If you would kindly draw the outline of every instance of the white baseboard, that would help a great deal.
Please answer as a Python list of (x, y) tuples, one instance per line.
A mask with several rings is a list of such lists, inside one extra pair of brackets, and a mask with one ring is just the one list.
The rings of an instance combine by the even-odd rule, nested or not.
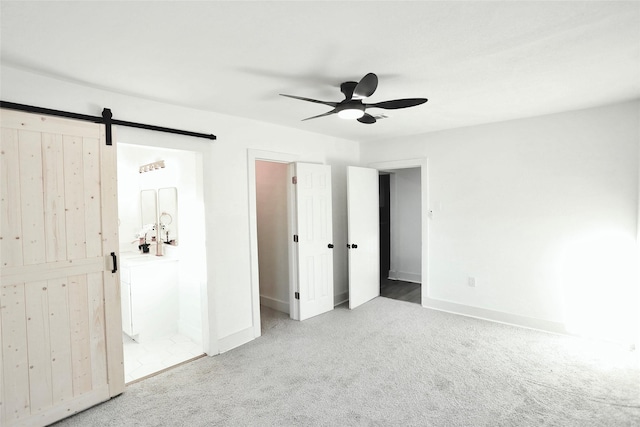
[(344, 303), (348, 301), (349, 297), (349, 293), (348, 292), (344, 292), (333, 296), (335, 297), (334, 298), (334, 307), (335, 307)]
[(273, 309), (277, 311), (285, 313), (290, 315), (290, 305), (288, 301), (287, 302), (266, 296), (260, 295), (260, 304)]
[(237, 332), (220, 339), (219, 338), (218, 344), (220, 353), (223, 353), (247, 343), (254, 339), (253, 326)]
[(465, 316), (521, 327), (553, 333), (571, 335), (562, 323), (539, 319), (476, 307), (461, 304), (448, 301), (435, 299), (423, 296), (422, 301), (423, 307)]
[(422, 283), (421, 274), (417, 273), (413, 273), (389, 270), (389, 279), (405, 281), (415, 283)]
[[(566, 326), (563, 323), (541, 319), (534, 318), (470, 306), (460, 304), (448, 301), (429, 298), (423, 298), (423, 307), (479, 319), (550, 333), (580, 337), (580, 335), (567, 330)], [(631, 350), (637, 349), (637, 343), (632, 339), (627, 341), (611, 339), (604, 337), (596, 338), (601, 341), (604, 341), (626, 346)], [(640, 354), (638, 354), (638, 359), (640, 363)]]

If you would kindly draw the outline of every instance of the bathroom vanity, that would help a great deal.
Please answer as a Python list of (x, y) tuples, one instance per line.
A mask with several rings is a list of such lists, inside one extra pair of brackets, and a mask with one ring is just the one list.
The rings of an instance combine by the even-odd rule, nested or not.
[(152, 251), (146, 255), (138, 252), (129, 252), (121, 253), (121, 294), (123, 331), (137, 342), (145, 342), (160, 337), (176, 333), (178, 329), (179, 293), (178, 260), (167, 256), (155, 256)]

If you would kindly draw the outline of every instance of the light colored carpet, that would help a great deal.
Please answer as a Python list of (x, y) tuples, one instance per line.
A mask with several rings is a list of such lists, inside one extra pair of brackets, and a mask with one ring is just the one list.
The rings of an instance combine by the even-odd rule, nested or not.
[(130, 386), (123, 395), (63, 421), (55, 426), (454, 426), (640, 426), (640, 371), (636, 352), (613, 345), (544, 333), (425, 309), (415, 304), (383, 298), (378, 298), (352, 311), (340, 306), (331, 312), (303, 322), (290, 321), (286, 315), (263, 307), (263, 337), (217, 357), (206, 357)]

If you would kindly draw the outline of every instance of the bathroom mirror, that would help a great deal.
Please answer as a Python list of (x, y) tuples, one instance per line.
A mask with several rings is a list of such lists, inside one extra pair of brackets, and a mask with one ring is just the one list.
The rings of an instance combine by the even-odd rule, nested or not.
[(161, 226), (163, 241), (167, 244), (174, 245), (174, 246), (178, 244), (178, 212), (177, 187), (158, 188), (158, 215)]
[(157, 222), (157, 200), (156, 191), (152, 189), (147, 190), (143, 190), (140, 192), (141, 210), (141, 226), (143, 229), (150, 224), (154, 226)]

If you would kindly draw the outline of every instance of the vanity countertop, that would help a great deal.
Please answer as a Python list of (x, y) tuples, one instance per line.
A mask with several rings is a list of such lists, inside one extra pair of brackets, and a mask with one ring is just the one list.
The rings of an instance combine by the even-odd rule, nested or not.
[(149, 263), (172, 262), (177, 261), (177, 259), (170, 256), (162, 255), (164, 256), (156, 256), (155, 253), (148, 253), (144, 254), (139, 252), (121, 252), (120, 256), (123, 268), (136, 266), (140, 265), (144, 265)]

